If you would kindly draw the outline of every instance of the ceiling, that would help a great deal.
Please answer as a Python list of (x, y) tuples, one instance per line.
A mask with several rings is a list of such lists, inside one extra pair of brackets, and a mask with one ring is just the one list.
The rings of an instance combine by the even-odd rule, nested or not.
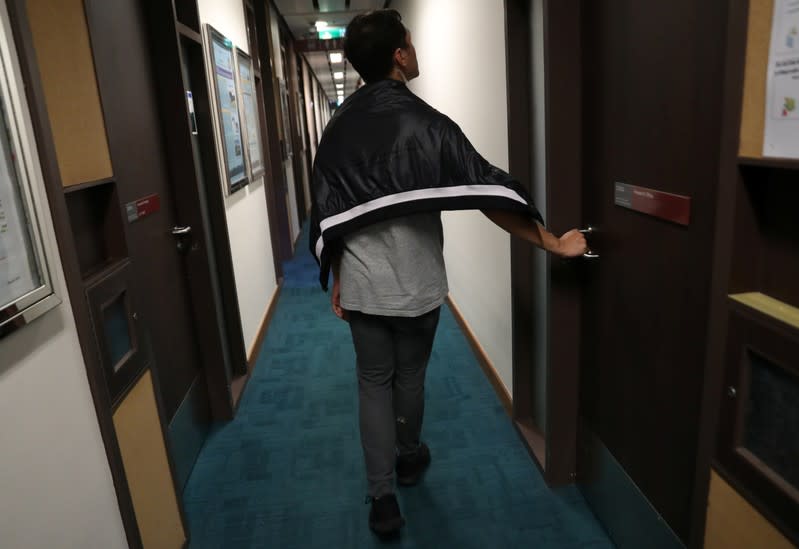
[[(317, 20), (325, 21), (332, 27), (344, 27), (358, 14), (369, 10), (380, 9), (390, 3), (386, 0), (274, 0), (275, 5), (287, 23), (295, 39), (299, 40), (316, 37), (314, 25)], [(360, 77), (346, 60), (340, 63), (329, 63), (329, 52), (311, 52), (303, 54), (317, 77), (329, 99), (333, 100), (337, 97), (335, 83), (344, 83), (345, 97), (355, 91)], [(334, 80), (333, 72), (343, 72), (344, 80)]]

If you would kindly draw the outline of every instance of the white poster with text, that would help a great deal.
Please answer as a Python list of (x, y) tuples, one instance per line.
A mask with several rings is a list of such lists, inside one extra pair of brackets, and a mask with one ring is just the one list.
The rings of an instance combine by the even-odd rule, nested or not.
[(799, 158), (799, 0), (775, 0), (768, 71), (763, 155), (771, 157)]

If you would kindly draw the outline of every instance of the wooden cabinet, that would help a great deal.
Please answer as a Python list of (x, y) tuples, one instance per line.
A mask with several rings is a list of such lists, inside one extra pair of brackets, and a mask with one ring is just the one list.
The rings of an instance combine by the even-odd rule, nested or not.
[(790, 540), (799, 543), (799, 212), (799, 160), (763, 157), (763, 141), (767, 69), (774, 0), (736, 0), (731, 3), (726, 79), (725, 120), (722, 142), (710, 328), (703, 431), (713, 469)]

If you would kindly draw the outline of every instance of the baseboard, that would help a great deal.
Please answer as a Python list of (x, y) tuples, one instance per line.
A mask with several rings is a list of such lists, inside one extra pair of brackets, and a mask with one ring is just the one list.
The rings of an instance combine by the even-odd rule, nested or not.
[(263, 342), (274, 314), (284, 280), (280, 279), (262, 319), (257, 335), (247, 354), (247, 373), (235, 379), (231, 383), (231, 389), (234, 405), (234, 409), (237, 410), (241, 397), (254, 369), (256, 363), (260, 354)]
[(469, 343), (484, 373), (493, 387), (509, 417), (512, 417), (512, 398), (510, 393), (501, 380), (493, 364), (459, 309), (449, 294), (446, 301)]
[(252, 367), (257, 360), (263, 341), (274, 313), (283, 284), (282, 278), (275, 289), (268, 305), (262, 318), (256, 338), (248, 351), (247, 358), (248, 370)]

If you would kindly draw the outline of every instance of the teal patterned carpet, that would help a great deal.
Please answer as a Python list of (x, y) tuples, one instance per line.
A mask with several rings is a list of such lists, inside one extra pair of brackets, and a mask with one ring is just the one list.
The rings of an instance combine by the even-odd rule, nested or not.
[(297, 257), (286, 265), (284, 287), (256, 366), (235, 421), (215, 426), (200, 455), (183, 496), (191, 534), (191, 548), (282, 548), (364, 548), (381, 547), (446, 549), (565, 548), (605, 548), (613, 546), (575, 487), (550, 491), (523, 446), (449, 310), (444, 309), (427, 377), (424, 440), (430, 445), (433, 462), (421, 485), (397, 491), (407, 523), (398, 539), (382, 542), (370, 532), (367, 522), (369, 506), (364, 503), (366, 489), (358, 431), (354, 354), (347, 325), (332, 315), (327, 295), (318, 288), (316, 265), (307, 250), (307, 235), (298, 245)]

